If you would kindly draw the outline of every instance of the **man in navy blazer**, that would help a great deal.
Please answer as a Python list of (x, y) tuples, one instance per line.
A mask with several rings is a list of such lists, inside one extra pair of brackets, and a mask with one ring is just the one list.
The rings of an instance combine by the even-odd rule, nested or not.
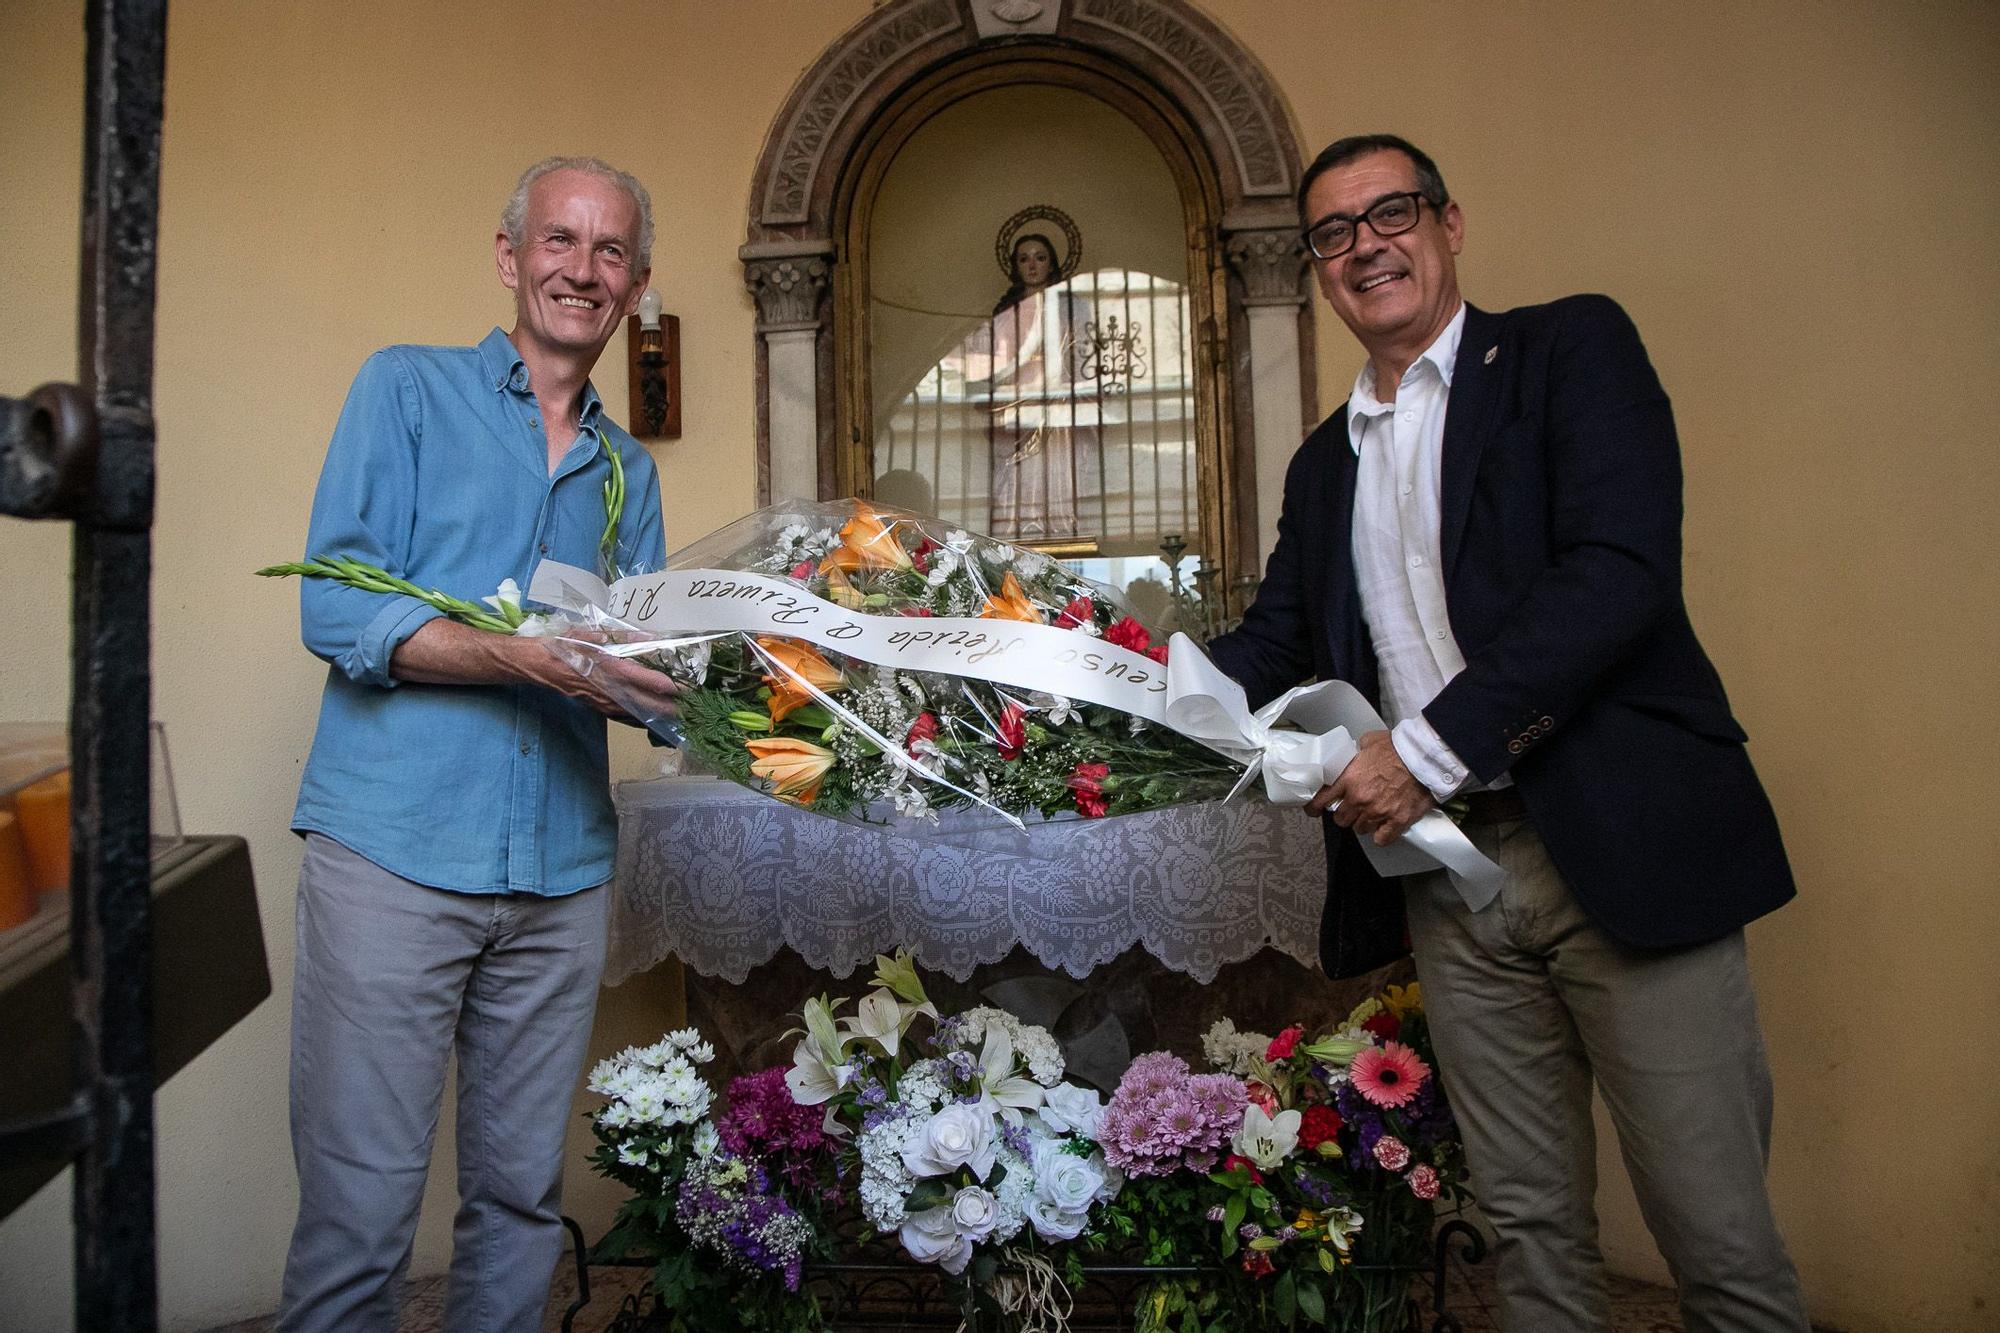
[[(1299, 200), (1320, 291), (1370, 355), (1351, 398), (1307, 438), (1288, 471), (1276, 546), (1243, 625), (1209, 649), (1257, 705), (1309, 677), (1346, 679), (1377, 703), (1391, 728), (1362, 737), (1358, 756), (1307, 808), (1328, 815), (1329, 893), (1321, 947), (1328, 972), (1345, 976), (1398, 955), (1407, 931), (1483, 1211), (1495, 1230), (1504, 1328), (1536, 1332), (1609, 1327), (1594, 1211), (1593, 1081), (1609, 1107), (1645, 1218), (1677, 1279), (1688, 1329), (1805, 1330), (1803, 1302), (1765, 1193), (1771, 1090), (1745, 960), (1742, 927), (1795, 892), (1777, 827), (1716, 673), (1692, 631), (1680, 589), (1681, 472), (1670, 405), (1631, 321), (1608, 297), (1580, 296), (1492, 315), (1464, 303), (1455, 276), (1465, 222), (1430, 158), (1400, 138), (1371, 134), (1334, 143), (1304, 173)], [(1496, 898), (1460, 889), (1442, 872), (1385, 882), (1371, 870), (1356, 838), (1390, 843), (1430, 808), (1455, 797), (1466, 806), (1465, 833), (1507, 873)]]

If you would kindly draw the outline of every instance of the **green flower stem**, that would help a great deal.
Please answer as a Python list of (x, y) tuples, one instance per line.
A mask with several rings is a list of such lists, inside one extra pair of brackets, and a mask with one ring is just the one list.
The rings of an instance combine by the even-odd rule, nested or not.
[(600, 565), (607, 581), (615, 582), (622, 574), (616, 562), (618, 529), (625, 501), (625, 481), (621, 458), (616, 447), (600, 433), (598, 439), (609, 463), (610, 475), (603, 487), (606, 523), (599, 545)]
[(298, 577), (327, 579), (363, 591), (411, 596), (433, 607), (452, 619), (480, 630), (504, 634), (513, 634), (517, 623), (478, 605), (432, 589), (425, 589), (372, 565), (348, 557), (321, 555), (305, 562), (289, 562), (259, 569), (255, 574), (265, 577)]

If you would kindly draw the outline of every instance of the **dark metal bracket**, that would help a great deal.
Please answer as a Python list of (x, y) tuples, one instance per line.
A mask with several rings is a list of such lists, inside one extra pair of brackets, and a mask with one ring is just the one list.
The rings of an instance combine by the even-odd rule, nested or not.
[(0, 397), (0, 513), (22, 518), (84, 519), (95, 481), (100, 436), (94, 404), (81, 388), (67, 384), (45, 384), (23, 399)]

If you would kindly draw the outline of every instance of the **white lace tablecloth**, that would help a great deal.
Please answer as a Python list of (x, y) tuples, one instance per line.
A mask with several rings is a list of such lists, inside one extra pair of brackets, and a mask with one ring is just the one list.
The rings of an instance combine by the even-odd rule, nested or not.
[(878, 954), (907, 944), (922, 965), (965, 981), (977, 965), (999, 961), (1017, 942), (1044, 963), (1079, 978), (1138, 943), (1170, 968), (1209, 983), (1221, 967), (1270, 946), (1314, 966), (1326, 874), (1318, 820), (1253, 799), (1193, 805), (1094, 821), (1060, 821), (986, 848), (905, 836), (798, 811), (734, 784), (700, 775), (619, 784), (620, 833), (606, 984), (615, 984), (673, 954), (695, 972), (741, 984), (750, 970), (789, 946), (809, 965), (843, 978)]

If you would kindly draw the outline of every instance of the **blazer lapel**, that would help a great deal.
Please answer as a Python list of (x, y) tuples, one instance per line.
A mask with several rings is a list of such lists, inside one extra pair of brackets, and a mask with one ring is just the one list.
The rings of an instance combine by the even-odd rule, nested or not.
[(1454, 571), (1469, 513), (1479, 459), (1493, 426), (1492, 415), (1504, 367), (1498, 364), (1502, 320), (1468, 304), (1449, 395), (1442, 447), (1442, 470), (1440, 500), (1440, 535), (1445, 577), (1448, 581)]

